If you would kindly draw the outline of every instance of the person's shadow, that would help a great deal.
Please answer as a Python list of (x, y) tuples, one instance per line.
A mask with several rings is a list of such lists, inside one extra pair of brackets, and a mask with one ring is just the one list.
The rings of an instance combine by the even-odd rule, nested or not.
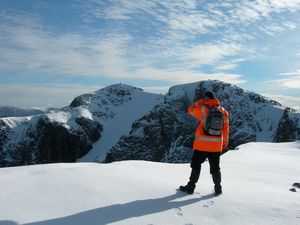
[[(122, 204), (117, 204), (103, 207), (83, 212), (65, 217), (31, 223), (25, 224), (26, 225), (74, 225), (79, 224), (98, 225), (102, 225), (124, 220), (135, 217), (139, 217), (169, 210), (174, 209), (195, 203), (200, 201), (209, 199), (215, 197), (212, 194), (200, 197), (196, 197), (191, 199), (180, 201), (174, 201), (177, 199), (186, 196), (186, 195), (178, 191), (175, 194), (161, 198), (140, 200), (135, 201)], [(0, 225), (13, 225), (18, 223), (11, 221), (0, 221)]]

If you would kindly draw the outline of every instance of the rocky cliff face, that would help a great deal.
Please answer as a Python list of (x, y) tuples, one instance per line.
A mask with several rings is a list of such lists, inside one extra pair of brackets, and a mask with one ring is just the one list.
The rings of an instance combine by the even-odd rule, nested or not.
[(232, 149), (241, 144), (254, 141), (291, 141), (299, 139), (299, 114), (284, 109), (279, 103), (254, 93), (246, 91), (233, 85), (217, 81), (205, 81), (197, 83), (172, 87), (166, 95), (163, 104), (159, 105), (149, 113), (133, 124), (130, 134), (122, 137), (118, 143), (113, 147), (107, 155), (106, 162), (110, 162), (118, 160), (140, 159), (157, 161), (172, 162), (186, 162), (190, 160), (192, 142), (195, 129), (197, 125), (197, 121), (187, 115), (187, 109), (190, 104), (200, 98), (205, 91), (211, 91), (218, 97), (222, 104), (230, 113), (230, 136), (229, 147)]
[(121, 84), (117, 84), (105, 88), (90, 94), (86, 94), (76, 97), (69, 106), (61, 109), (53, 110), (49, 113), (25, 117), (0, 118), (0, 167), (24, 165), (42, 163), (65, 162), (73, 162), (85, 155), (92, 149), (93, 143), (99, 139), (103, 131), (103, 124), (106, 120), (113, 119), (117, 111), (121, 109), (124, 104), (134, 101), (134, 97), (142, 93), (141, 89)]
[(296, 112), (296, 111), (290, 108), (286, 108), (283, 113), (283, 115), (280, 121), (276, 132), (274, 136), (274, 142), (288, 142), (296, 140), (300, 140), (300, 112)]
[[(197, 124), (196, 120), (187, 114), (187, 109), (190, 104), (202, 97), (203, 93), (208, 90), (213, 92), (218, 97), (222, 105), (230, 112), (230, 137), (229, 146), (231, 150), (241, 144), (254, 141), (278, 142), (300, 140), (300, 112), (292, 109), (282, 107), (279, 103), (254, 93), (246, 91), (236, 86), (218, 81), (203, 81), (195, 83), (171, 87), (168, 93), (164, 96), (144, 93), (141, 89), (121, 84), (109, 86), (93, 93), (81, 95), (73, 100), (70, 106), (60, 109), (51, 110), (51, 112), (27, 117), (0, 118), (0, 167), (55, 162), (74, 162), (83, 156), (84, 161), (103, 161), (108, 162), (133, 159), (167, 162), (189, 162), (192, 153), (191, 149)], [(102, 160), (94, 159), (100, 156), (105, 155)], [(107, 150), (101, 153), (106, 146), (110, 146)], [(102, 139), (110, 144), (103, 143)]]
[[(71, 122), (71, 116), (65, 121), (59, 121), (59, 119), (54, 119), (50, 116), (58, 116), (62, 112), (58, 112), (48, 115), (32, 117), (16, 121), (11, 118), (6, 120), (1, 120), (0, 141), (0, 166), (13, 166), (26, 165), (40, 163), (69, 162), (74, 162), (79, 157), (81, 157), (87, 153), (92, 147), (93, 142), (101, 137), (102, 126), (99, 122), (83, 117), (75, 117), (73, 126), (69, 126), (67, 122)], [(68, 116), (67, 111), (64, 116)], [(17, 124), (11, 124), (12, 121)]]

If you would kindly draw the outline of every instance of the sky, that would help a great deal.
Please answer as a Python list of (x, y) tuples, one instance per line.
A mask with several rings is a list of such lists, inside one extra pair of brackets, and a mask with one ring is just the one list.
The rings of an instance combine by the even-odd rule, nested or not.
[(0, 105), (27, 107), (59, 107), (67, 105), (78, 95), (91, 92), (112, 84), (123, 83), (143, 88), (147, 92), (166, 93), (169, 87), (179, 84), (190, 83), (208, 79), (221, 80), (274, 99), (286, 106), (300, 108), (300, 0), (234, 0), (230, 1), (212, 0), (87, 0), (83, 1), (79, 0), (0, 0)]

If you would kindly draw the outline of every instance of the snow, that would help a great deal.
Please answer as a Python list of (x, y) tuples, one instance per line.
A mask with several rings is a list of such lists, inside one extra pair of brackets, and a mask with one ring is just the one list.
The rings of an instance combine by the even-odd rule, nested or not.
[[(76, 106), (69, 106), (59, 109), (54, 109), (50, 110), (46, 113), (42, 114), (24, 117), (12, 117), (0, 118), (0, 123), (11, 129), (6, 132), (7, 137), (3, 145), (3, 152), (8, 152), (16, 146), (19, 147), (24, 144), (36, 141), (27, 134), (34, 133), (38, 123), (41, 119), (50, 123), (56, 123), (73, 132), (81, 131), (82, 127), (76, 122), (77, 118), (82, 117), (99, 122), (103, 127), (99, 141), (94, 143), (92, 148), (87, 155), (77, 161), (84, 162), (96, 162), (104, 160), (107, 152), (118, 142), (121, 136), (129, 133), (133, 122), (148, 113), (154, 106), (163, 102), (163, 95), (148, 93), (144, 92), (142, 89), (127, 85), (121, 84), (115, 84), (99, 90), (92, 93), (79, 96), (75, 99)], [(9, 154), (5, 154), (6, 162), (12, 162), (15, 160)]]
[(235, 150), (229, 152), (222, 156), (221, 161), (223, 184), (223, 195), (215, 198), (212, 194), (213, 185), (209, 171), (209, 167), (207, 163), (203, 166), (199, 182), (194, 195), (186, 195), (175, 190), (179, 185), (185, 184), (190, 172), (189, 164), (169, 164), (139, 161), (126, 161), (109, 164), (85, 163), (53, 164), (6, 168), (0, 168), (0, 225), (14, 225), (18, 224), (35, 225), (99, 225), (103, 224), (154, 225), (166, 225), (227, 224), (231, 225), (289, 224), (293, 225), (300, 224), (300, 190), (293, 192), (289, 191), (293, 183), (300, 182), (300, 168), (299, 164), (300, 154), (300, 141), (289, 143), (250, 143), (240, 146)]
[(199, 82), (195, 82), (195, 83), (184, 84), (178, 85), (173, 86), (169, 89), (168, 96), (167, 100), (175, 99), (179, 97), (185, 96), (189, 99), (191, 103), (194, 101), (195, 93), (195, 91), (197, 87), (199, 84)]
[(104, 160), (108, 151), (118, 142), (122, 135), (125, 135), (129, 133), (133, 122), (141, 117), (150, 111), (156, 105), (162, 103), (162, 96), (160, 95), (143, 92), (137, 89), (137, 90), (132, 92), (131, 96), (132, 100), (124, 103), (116, 107), (109, 106), (113, 112), (114, 116), (105, 120), (101, 121), (103, 125), (103, 131), (99, 140), (93, 144), (93, 148), (83, 157), (78, 160), (78, 162), (91, 162), (95, 161), (100, 162)]
[(21, 117), (34, 115), (46, 113), (48, 110), (48, 109), (30, 108), (15, 107), (9, 106), (0, 106), (0, 118), (9, 117)]
[(266, 106), (262, 111), (257, 113), (256, 118), (257, 118), (257, 122), (261, 128), (261, 131), (257, 133), (257, 141), (259, 141), (272, 142), (274, 134), (276, 131), (278, 127), (278, 120), (279, 122), (283, 115), (283, 107), (273, 106), (269, 105), (271, 106)]

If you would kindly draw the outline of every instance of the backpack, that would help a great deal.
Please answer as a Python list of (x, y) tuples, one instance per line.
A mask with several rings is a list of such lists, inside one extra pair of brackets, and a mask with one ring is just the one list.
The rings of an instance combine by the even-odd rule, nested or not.
[(213, 136), (221, 136), (222, 134), (222, 130), (224, 123), (224, 115), (221, 111), (220, 105), (219, 107), (211, 107), (207, 106), (209, 107), (209, 111), (204, 125), (204, 132), (206, 135)]

